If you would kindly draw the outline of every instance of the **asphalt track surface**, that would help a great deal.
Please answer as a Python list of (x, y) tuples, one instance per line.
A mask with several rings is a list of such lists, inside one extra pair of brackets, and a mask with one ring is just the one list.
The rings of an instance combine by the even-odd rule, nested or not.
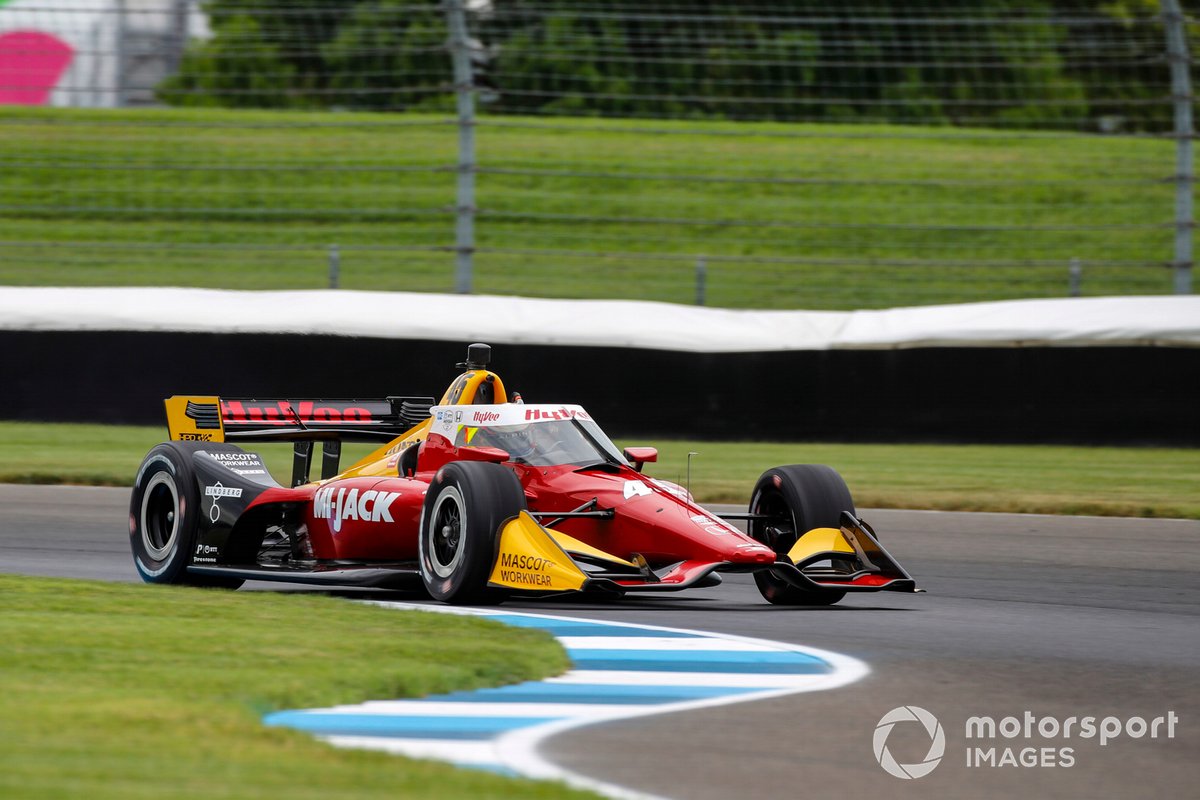
[[(854, 596), (831, 608), (780, 608), (764, 604), (748, 576), (732, 576), (719, 588), (619, 602), (512, 600), (505, 608), (736, 634), (817, 647), (853, 656), (871, 665), (871, 674), (844, 689), (599, 725), (566, 733), (546, 745), (542, 754), (570, 770), (654, 794), (678, 798), (886, 796), (1076, 798), (1195, 797), (1200, 770), (1200, 522), (879, 510), (861, 512), (928, 594)], [(127, 489), (0, 486), (0, 568), (2, 572), (137, 582), (127, 545)], [(887, 711), (905, 705), (919, 706), (935, 714), (945, 729), (945, 757), (935, 770), (916, 781), (893, 778), (879, 767), (871, 747), (876, 725)], [(1096, 738), (1063, 737), (1023, 736), (968, 741), (964, 728), (969, 716), (1024, 717), (1028, 710), (1035, 720), (1087, 717), (1145, 720), (1175, 714), (1174, 738), (1122, 734), (1102, 747)], [(886, 745), (900, 763), (920, 762), (929, 747), (929, 737), (915, 723), (895, 727)], [(1058, 766), (966, 766), (970, 746), (1014, 754), (1042, 758)], [(286, 591), (294, 588), (278, 584), (247, 584), (247, 588)], [(388, 599), (413, 600), (413, 595), (386, 593)]]

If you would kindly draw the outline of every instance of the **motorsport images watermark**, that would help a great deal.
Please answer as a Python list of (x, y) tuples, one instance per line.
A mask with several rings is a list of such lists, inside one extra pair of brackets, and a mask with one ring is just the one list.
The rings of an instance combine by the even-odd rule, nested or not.
[[(877, 761), (883, 769), (893, 776), (904, 779), (913, 779), (922, 777), (930, 772), (940, 763), (945, 751), (945, 734), (940, 722), (932, 713), (918, 706), (903, 706), (891, 710), (882, 717), (877, 725), (873, 738), (873, 748)], [(898, 762), (887, 747), (887, 740), (895, 726), (903, 722), (915, 722), (923, 726), (930, 739), (929, 750), (920, 762), (902, 764)]]
[[(1076, 765), (1076, 744), (1062, 745), (1061, 741), (1096, 740), (1101, 748), (1120, 738), (1139, 739), (1173, 739), (1179, 718), (1175, 711), (1148, 720), (1139, 716), (1122, 719), (1117, 717), (1071, 716), (1062, 719), (1052, 716), (1038, 717), (1026, 709), (1021, 717), (1009, 716), (998, 719), (988, 716), (971, 716), (964, 724), (965, 764), (968, 768), (1005, 767), (1029, 768), (1048, 767), (1070, 768)], [(881, 718), (874, 731), (873, 750), (877, 761), (884, 770), (895, 777), (907, 780), (921, 778), (934, 770), (946, 755), (946, 736), (938, 717), (920, 706), (907, 705), (892, 709)], [(888, 747), (888, 740), (895, 728), (905, 724), (919, 726), (916, 731), (923, 729), (929, 740), (928, 750), (920, 760), (901, 763)], [(1034, 745), (1035, 737), (1042, 741)]]

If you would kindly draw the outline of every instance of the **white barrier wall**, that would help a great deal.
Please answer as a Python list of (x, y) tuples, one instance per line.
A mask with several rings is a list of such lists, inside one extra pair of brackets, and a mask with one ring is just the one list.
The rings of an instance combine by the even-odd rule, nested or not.
[(341, 335), (389, 339), (640, 348), (699, 353), (719, 353), (938, 347), (1200, 346), (1200, 296), (1119, 297), (1029, 300), (847, 312), (731, 310), (636, 301), (535, 299), (503, 296), (422, 294), (323, 290), (258, 292), (162, 288), (44, 288), (0, 287), (0, 331), (144, 331), (206, 333), (272, 333)]

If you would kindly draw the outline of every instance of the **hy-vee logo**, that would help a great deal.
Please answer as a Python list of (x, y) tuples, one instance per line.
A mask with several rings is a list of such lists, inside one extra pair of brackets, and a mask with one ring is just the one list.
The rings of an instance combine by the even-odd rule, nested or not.
[(394, 522), (390, 512), (390, 505), (401, 493), (369, 490), (360, 493), (356, 487), (351, 489), (328, 487), (317, 490), (314, 496), (314, 517), (329, 520), (334, 533), (340, 532), (344, 520), (352, 519), (367, 522)]
[(578, 419), (590, 421), (590, 416), (582, 410), (562, 408), (558, 410), (527, 409), (525, 415), (526, 421)]

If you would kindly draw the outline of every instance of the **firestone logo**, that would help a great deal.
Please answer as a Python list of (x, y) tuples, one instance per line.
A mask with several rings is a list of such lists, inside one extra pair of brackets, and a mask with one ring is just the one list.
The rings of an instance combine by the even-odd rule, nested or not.
[[(882, 768), (893, 776), (906, 780), (920, 778), (932, 772), (940, 762), (944, 754), (946, 745), (944, 731), (938, 719), (930, 712), (918, 706), (904, 706), (893, 709), (885, 714), (878, 723), (873, 736), (873, 748), (876, 759)], [(894, 727), (901, 723), (916, 723), (923, 726), (931, 741), (929, 749), (922, 761), (903, 765), (896, 760), (887, 747), (887, 740)]]

